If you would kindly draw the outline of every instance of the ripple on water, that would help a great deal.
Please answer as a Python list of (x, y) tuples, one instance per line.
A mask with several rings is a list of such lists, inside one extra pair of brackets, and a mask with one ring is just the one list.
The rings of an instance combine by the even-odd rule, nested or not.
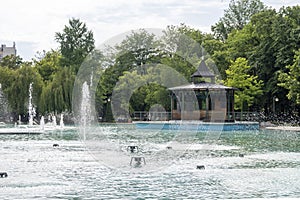
[[(222, 199), (296, 197), (300, 197), (300, 156), (298, 146), (294, 141), (292, 146), (281, 146), (290, 140), (298, 141), (298, 135), (282, 136), (270, 137), (271, 132), (262, 133), (240, 132), (228, 133), (214, 144), (204, 142), (202, 133), (194, 138), (190, 138), (172, 141), (174, 133), (163, 132), (159, 133), (147, 133), (151, 138), (147, 141), (140, 139), (140, 133), (134, 131), (134, 135), (129, 135), (133, 130), (123, 130), (117, 127), (108, 127), (101, 128), (104, 133), (103, 137), (95, 136), (98, 145), (93, 150), (83, 142), (79, 140), (77, 132), (69, 133), (65, 136), (60, 133), (32, 136), (25, 135), (21, 136), (0, 136), (0, 171), (7, 171), (9, 176), (0, 180), (0, 199), (40, 199), (44, 198), (55, 199), (124, 199), (151, 198), (158, 199), (162, 198), (171, 199)], [(140, 168), (134, 168), (129, 166), (131, 155), (123, 148), (129, 140), (139, 140), (142, 153), (146, 159), (147, 165)], [(118, 167), (107, 167), (107, 160), (113, 163)], [(205, 170), (197, 170), (196, 165), (205, 165)], [(98, 162), (94, 159), (102, 158), (104, 156), (104, 163)], [(53, 143), (59, 143), (59, 148), (53, 148)], [(245, 157), (238, 157), (239, 153), (243, 153)], [(274, 143), (275, 149), (269, 146)], [(156, 134), (161, 139), (154, 138)], [(167, 149), (167, 145), (173, 148)], [(279, 146), (282, 150), (278, 151)]]

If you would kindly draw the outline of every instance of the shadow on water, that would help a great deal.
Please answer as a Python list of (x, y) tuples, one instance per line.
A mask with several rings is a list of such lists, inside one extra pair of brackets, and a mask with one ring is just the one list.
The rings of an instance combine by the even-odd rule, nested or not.
[(77, 131), (75, 130), (70, 130), (66, 131), (51, 131), (46, 133), (38, 134), (0, 134), (0, 141), (12, 141), (10, 140), (17, 141), (31, 141), (50, 140), (67, 140), (65, 141), (73, 140), (78, 140), (80, 139)]
[(284, 131), (265, 130), (255, 131), (255, 132), (251, 131), (235, 132), (224, 132), (221, 134), (220, 141), (230, 145), (237, 145), (243, 147), (247, 151), (251, 152), (272, 151), (295, 152), (300, 152), (300, 132)]

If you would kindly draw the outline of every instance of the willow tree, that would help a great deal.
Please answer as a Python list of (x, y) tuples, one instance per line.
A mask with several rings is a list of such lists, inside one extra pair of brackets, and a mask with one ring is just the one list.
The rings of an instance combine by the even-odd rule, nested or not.
[(54, 74), (53, 79), (49, 84), (45, 85), (41, 94), (40, 105), (40, 109), (43, 114), (46, 113), (56, 112), (59, 113), (66, 111), (71, 111), (72, 103), (72, 94), (75, 77), (75, 75), (70, 68), (65, 67), (60, 69), (59, 70), (59, 71)]
[[(6, 89), (8, 98), (9, 104), (13, 112), (17, 115), (27, 115), (28, 111), (29, 89), (30, 82), (31, 83), (33, 83), (33, 103), (37, 108), (38, 110), (38, 104), (42, 88), (42, 79), (40, 75), (37, 71), (36, 68), (33, 67), (28, 63), (24, 64), (22, 64), (22, 66), (18, 69), (13, 72), (13, 75), (11, 83)], [(36, 111), (39, 112), (39, 110)]]

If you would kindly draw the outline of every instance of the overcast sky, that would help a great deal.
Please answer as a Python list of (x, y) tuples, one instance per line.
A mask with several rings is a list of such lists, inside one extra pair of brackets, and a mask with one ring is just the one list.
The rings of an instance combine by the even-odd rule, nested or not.
[[(228, 8), (229, 0), (128, 0), (114, 0), (110, 1), (106, 0), (45, 0), (7, 0), (1, 1), (0, 22), (0, 44), (12, 45), (15, 40), (17, 48), (17, 54), (26, 60), (33, 58), (37, 51), (55, 49), (59, 46), (54, 40), (55, 32), (61, 32), (71, 17), (79, 18), (86, 23), (89, 29), (93, 31), (96, 44), (96, 46), (118, 34), (132, 30), (142, 28), (160, 28), (164, 29), (167, 25), (177, 25), (184, 23), (194, 28), (199, 29), (204, 32), (210, 32), (210, 26), (217, 22), (219, 18), (223, 16), (224, 9)], [(262, 0), (266, 5), (278, 9), (283, 6), (291, 6), (299, 4), (297, 0)]]

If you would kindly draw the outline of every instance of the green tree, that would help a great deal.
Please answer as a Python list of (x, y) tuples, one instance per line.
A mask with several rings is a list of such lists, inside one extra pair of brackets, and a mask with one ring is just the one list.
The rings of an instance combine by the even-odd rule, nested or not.
[(260, 107), (267, 111), (270, 110), (272, 103), (272, 97), (277, 96), (280, 100), (278, 107), (283, 111), (288, 111), (294, 109), (292, 105), (289, 101), (286, 96), (288, 92), (285, 88), (278, 85), (278, 71), (287, 72), (285, 66), (292, 65), (294, 52), (300, 48), (299, 36), (300, 26), (299, 18), (300, 6), (295, 6), (293, 7), (281, 8), (277, 13), (275, 9), (265, 10), (253, 16), (249, 25), (253, 26), (253, 35), (257, 40), (256, 44), (251, 54), (249, 54), (248, 59), (251, 66), (253, 66), (252, 71), (254, 71), (258, 78), (264, 82), (264, 95), (257, 98), (260, 103)]
[(299, 104), (300, 104), (300, 49), (295, 53), (293, 65), (290, 65), (286, 66), (286, 70), (287, 68), (288, 72), (280, 72), (279, 76), (279, 80), (280, 82), (278, 85), (288, 90), (288, 94), (287, 95), (288, 99), (292, 100), (294, 103)]
[(56, 113), (60, 113), (66, 111), (72, 111), (72, 96), (73, 88), (75, 77), (75, 75), (71, 68), (64, 67), (60, 68), (58, 72), (56, 72), (54, 76), (52, 81), (44, 87), (42, 93), (41, 91), (40, 108), (42, 114), (54, 112)]
[(39, 73), (42, 77), (44, 82), (47, 82), (45, 83), (52, 81), (53, 77), (57, 71), (58, 71), (61, 66), (60, 67), (61, 54), (57, 51), (52, 50), (50, 51), (45, 53), (41, 59), (39, 60), (34, 60), (35, 67), (36, 67)]
[[(111, 65), (107, 67), (101, 76), (100, 79), (97, 90), (97, 98), (102, 98), (95, 101), (100, 102), (99, 104), (101, 107), (101, 102), (105, 102), (108, 103), (107, 100), (110, 99), (113, 90), (120, 78), (125, 72), (130, 71), (136, 69), (140, 75), (141, 74), (145, 73), (142, 66), (148, 63), (156, 63), (160, 57), (158, 48), (159, 46), (159, 41), (156, 39), (154, 34), (150, 33), (143, 29), (138, 30), (140, 31), (134, 31), (127, 35), (121, 43), (112, 48), (116, 50), (112, 59), (114, 62), (108, 61)], [(104, 109), (108, 105), (103, 105)]]
[[(169, 26), (163, 31), (164, 35), (161, 37), (163, 50), (165, 51), (162, 57), (171, 59), (175, 58), (176, 60), (181, 59), (186, 61), (184, 62), (189, 62), (190, 65), (196, 65), (199, 60), (202, 56), (202, 52), (201, 45), (203, 41), (204, 34), (198, 30), (189, 27), (183, 24), (179, 26)], [(181, 71), (187, 70), (189, 69), (184, 67)], [(177, 69), (181, 67), (178, 65)]]
[(6, 56), (0, 60), (0, 66), (5, 67), (7, 67), (11, 69), (18, 69), (21, 65), (23, 62), (21, 57), (19, 56), (11, 55), (7, 55), (9, 56)]
[(252, 68), (248, 65), (248, 61), (244, 58), (237, 58), (236, 60), (231, 62), (231, 64), (227, 70), (226, 69), (227, 78), (225, 81), (225, 85), (237, 88), (238, 89), (235, 93), (235, 108), (244, 111), (245, 107), (245, 103), (249, 108), (253, 103), (254, 99), (257, 95), (261, 95), (263, 91), (262, 92), (261, 86), (262, 88), (263, 83), (262, 81), (257, 79), (257, 76), (251, 75), (249, 73), (249, 69)]
[(152, 72), (155, 67), (151, 67), (147, 69), (147, 74), (139, 74), (137, 70), (130, 72), (124, 72), (124, 75), (118, 78), (120, 81), (114, 89), (114, 101), (120, 101), (115, 103), (115, 112), (124, 112), (127, 108), (131, 113), (134, 111), (149, 111), (152, 105), (158, 104), (163, 106), (166, 110), (170, 110), (170, 99), (168, 90), (163, 86), (159, 84), (161, 78), (156, 75), (152, 74)]
[(6, 67), (0, 67), (0, 78), (1, 76), (0, 82), (2, 86), (2, 90), (3, 90), (5, 94), (7, 89), (8, 88), (14, 83), (13, 82), (16, 75), (15, 76), (16, 72), (16, 71), (10, 68)]
[(265, 9), (265, 7), (263, 3), (259, 0), (231, 0), (229, 6), (229, 8), (224, 11), (224, 15), (216, 24), (212, 26), (212, 30), (216, 38), (217, 38), (224, 41), (227, 39), (229, 33), (233, 30), (241, 30), (250, 20), (252, 15), (253, 15)]
[(76, 74), (80, 66), (88, 54), (94, 50), (95, 46), (95, 42), (93, 36), (93, 32), (87, 28), (86, 24), (82, 22), (78, 19), (73, 18), (69, 20), (69, 25), (64, 27), (63, 31), (55, 33), (55, 39), (60, 45), (59, 49), (62, 55), (61, 65), (63, 66), (72, 67)]
[[(29, 88), (30, 83), (33, 83), (33, 102), (35, 106), (39, 109), (38, 105), (41, 92), (42, 88), (42, 79), (36, 69), (27, 63), (23, 64), (22, 64), (20, 68), (13, 72), (13, 75), (11, 84), (6, 88), (9, 104), (12, 109), (16, 115), (27, 115), (28, 111)], [(39, 112), (39, 110), (36, 111)]]

